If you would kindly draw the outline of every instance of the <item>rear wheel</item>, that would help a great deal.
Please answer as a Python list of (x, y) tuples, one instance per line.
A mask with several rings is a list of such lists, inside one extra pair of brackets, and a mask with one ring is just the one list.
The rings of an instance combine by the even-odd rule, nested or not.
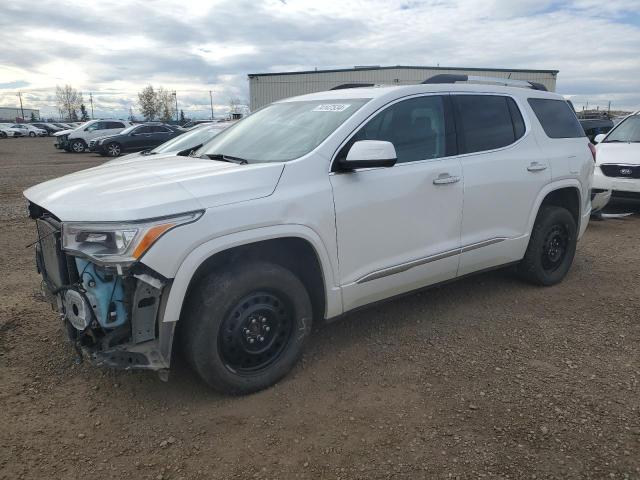
[(526, 253), (518, 268), (521, 277), (528, 281), (539, 285), (548, 286), (556, 284), (563, 280), (570, 268), (574, 258), (577, 242), (577, 227), (576, 222), (570, 212), (565, 208), (554, 206), (546, 206), (541, 209), (535, 222)]
[(115, 142), (110, 142), (106, 147), (106, 152), (107, 156), (112, 157), (118, 157), (121, 153), (121, 146), (119, 143)]
[(84, 141), (80, 139), (75, 139), (77, 140), (72, 140), (70, 146), (70, 151), (74, 152), (75, 153), (81, 153), (85, 151), (86, 147), (86, 145)]
[(201, 281), (189, 301), (184, 317), (183, 334), (185, 354), (194, 368), (207, 384), (219, 391), (232, 394), (246, 394), (269, 387), (286, 375), (293, 367), (300, 357), (311, 330), (312, 318), (312, 308), (309, 296), (302, 282), (290, 271), (276, 264), (264, 262), (252, 262), (233, 267), (223, 272), (212, 273)]

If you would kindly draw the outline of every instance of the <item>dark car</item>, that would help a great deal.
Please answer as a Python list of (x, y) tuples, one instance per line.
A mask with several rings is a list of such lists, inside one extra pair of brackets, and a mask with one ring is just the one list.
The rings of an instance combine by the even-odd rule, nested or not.
[(41, 129), (46, 130), (49, 136), (56, 132), (63, 130), (62, 128), (52, 124), (48, 123), (31, 123), (31, 125)]
[(184, 130), (177, 127), (164, 124), (141, 124), (129, 127), (115, 135), (95, 138), (89, 144), (89, 151), (93, 151), (104, 156), (116, 157), (125, 152), (134, 152), (151, 149), (184, 132)]
[(608, 133), (612, 129), (614, 125), (613, 121), (607, 118), (602, 118), (598, 119), (580, 119), (579, 121), (585, 133), (591, 142), (594, 143), (594, 138), (598, 135), (604, 133)]

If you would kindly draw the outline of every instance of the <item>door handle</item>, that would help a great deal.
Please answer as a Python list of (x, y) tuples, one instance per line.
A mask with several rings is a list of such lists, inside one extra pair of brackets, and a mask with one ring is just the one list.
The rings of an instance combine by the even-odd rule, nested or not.
[(528, 171), (532, 172), (536, 172), (546, 170), (547, 166), (543, 164), (541, 164), (537, 162), (532, 162), (527, 168)]
[(447, 173), (443, 173), (433, 180), (433, 184), (438, 185), (454, 184), (461, 180), (459, 176), (452, 176)]

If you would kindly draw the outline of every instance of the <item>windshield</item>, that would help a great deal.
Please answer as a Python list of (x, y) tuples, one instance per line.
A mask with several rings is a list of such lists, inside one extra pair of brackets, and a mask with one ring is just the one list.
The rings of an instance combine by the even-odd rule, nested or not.
[(176, 152), (192, 148), (203, 144), (211, 139), (226, 128), (229, 125), (217, 125), (213, 126), (209, 125), (203, 125), (173, 138), (153, 149), (150, 153), (157, 153)]
[(620, 142), (640, 142), (640, 115), (633, 115), (622, 121), (607, 137), (604, 141), (604, 143)]
[(202, 155), (222, 155), (246, 160), (251, 163), (288, 161), (303, 156), (314, 149), (348, 118), (370, 99), (354, 99), (299, 101), (275, 103), (259, 110), (216, 137), (198, 152)]

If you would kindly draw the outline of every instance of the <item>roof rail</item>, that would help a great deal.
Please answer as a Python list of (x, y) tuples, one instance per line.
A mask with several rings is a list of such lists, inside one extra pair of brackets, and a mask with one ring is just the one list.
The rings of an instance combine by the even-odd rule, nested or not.
[(337, 90), (354, 88), (367, 87), (372, 87), (376, 85), (372, 83), (344, 83), (346, 84), (341, 84), (331, 88), (328, 90)]
[(535, 82), (520, 80), (516, 80), (494, 77), (475, 76), (460, 74), (439, 74), (429, 78), (422, 82), (422, 84), (438, 84), (449, 83), (466, 82), (464, 81), (479, 83), (491, 83), (509, 86), (535, 89), (533, 90), (547, 91), (547, 88), (542, 84)]

